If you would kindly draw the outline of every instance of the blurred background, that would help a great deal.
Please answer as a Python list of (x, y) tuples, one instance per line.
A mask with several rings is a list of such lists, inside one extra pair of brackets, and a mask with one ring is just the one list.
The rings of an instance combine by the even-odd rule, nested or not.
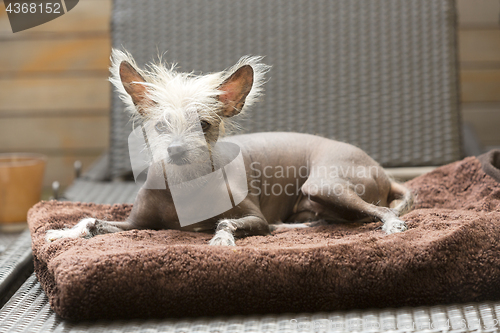
[[(82, 161), (84, 172), (109, 147), (110, 85), (107, 80), (111, 45), (110, 30), (111, 0), (80, 0), (79, 4), (68, 13), (52, 21), (31, 29), (13, 34), (6, 13), (4, 4), (0, 2), (0, 153), (15, 152), (33, 152), (48, 155), (48, 160), (44, 181), (44, 199), (50, 195), (49, 189), (52, 182), (57, 180), (64, 187), (70, 184), (74, 177), (73, 163), (78, 160)], [(489, 149), (500, 145), (500, 0), (457, 0), (458, 16), (458, 39), (462, 112), (463, 122), (471, 125), (484, 149)]]

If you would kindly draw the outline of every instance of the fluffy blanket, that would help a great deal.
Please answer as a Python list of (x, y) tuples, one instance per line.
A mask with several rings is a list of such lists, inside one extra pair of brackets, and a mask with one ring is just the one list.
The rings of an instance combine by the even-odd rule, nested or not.
[(380, 228), (381, 223), (341, 224), (277, 232), (270, 236), (249, 237), (237, 240), (237, 247), (211, 247), (206, 244), (213, 235), (169, 230), (136, 230), (99, 236), (91, 239), (62, 239), (49, 244), (44, 240), (45, 230), (71, 226), (84, 216), (113, 220), (124, 220), (131, 209), (131, 205), (102, 205), (52, 201), (39, 203), (30, 210), (28, 220), (31, 233), (36, 274), (48, 297), (52, 307), (61, 317), (73, 319), (172, 317), (331, 311), (357, 308), (433, 305), (440, 303), (479, 301), (500, 299), (500, 151), (493, 151), (478, 158), (471, 157), (439, 168), (406, 184), (418, 194), (415, 209), (404, 217), (410, 227), (407, 232), (386, 236)]

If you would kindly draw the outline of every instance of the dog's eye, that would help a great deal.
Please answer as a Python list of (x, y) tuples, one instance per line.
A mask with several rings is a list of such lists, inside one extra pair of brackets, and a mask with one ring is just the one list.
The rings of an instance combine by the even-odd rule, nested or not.
[(165, 123), (166, 122), (160, 121), (156, 123), (155, 128), (159, 133), (163, 133), (167, 131), (167, 127)]
[(211, 124), (204, 120), (201, 120), (200, 123), (203, 131), (205, 131), (209, 129), (211, 125)]

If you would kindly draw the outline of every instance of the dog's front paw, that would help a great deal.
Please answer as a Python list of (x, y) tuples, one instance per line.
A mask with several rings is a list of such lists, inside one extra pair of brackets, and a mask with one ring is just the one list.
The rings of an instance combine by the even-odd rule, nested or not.
[(219, 230), (211, 240), (208, 245), (221, 246), (235, 246), (235, 240), (233, 234), (227, 231), (223, 230)]
[(73, 227), (68, 229), (68, 228), (56, 230), (47, 230), (45, 238), (47, 242), (52, 242), (58, 239), (65, 238), (89, 238), (93, 236), (91, 230), (95, 229), (95, 225), (97, 220), (93, 218), (87, 218), (80, 221)]
[(383, 225), (382, 228), (386, 233), (386, 234), (390, 234), (402, 232), (403, 232), (409, 229), (408, 228), (405, 222), (399, 219), (395, 218), (387, 220)]

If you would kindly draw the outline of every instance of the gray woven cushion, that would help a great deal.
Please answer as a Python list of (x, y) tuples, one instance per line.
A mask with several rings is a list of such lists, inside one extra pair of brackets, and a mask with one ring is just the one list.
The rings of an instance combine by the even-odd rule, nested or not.
[[(215, 0), (208, 2), (201, 0), (173, 0), (165, 1), (143, 0), (115, 0), (113, 15), (113, 46), (129, 50), (141, 66), (154, 59), (158, 52), (168, 51), (165, 57), (169, 62), (178, 62), (180, 70), (212, 72), (232, 66), (243, 54), (266, 55), (265, 62), (273, 67), (269, 75), (265, 98), (252, 109), (242, 122), (245, 132), (270, 131), (297, 131), (321, 135), (357, 145), (385, 166), (411, 166), (444, 164), (460, 158), (459, 118), (457, 108), (457, 78), (455, 44), (455, 12), (453, 0), (405, 1), (393, 0), (367, 1), (295, 0), (255, 1)], [(110, 165), (114, 176), (130, 168), (126, 139), (132, 128), (117, 96), (113, 100)]]

